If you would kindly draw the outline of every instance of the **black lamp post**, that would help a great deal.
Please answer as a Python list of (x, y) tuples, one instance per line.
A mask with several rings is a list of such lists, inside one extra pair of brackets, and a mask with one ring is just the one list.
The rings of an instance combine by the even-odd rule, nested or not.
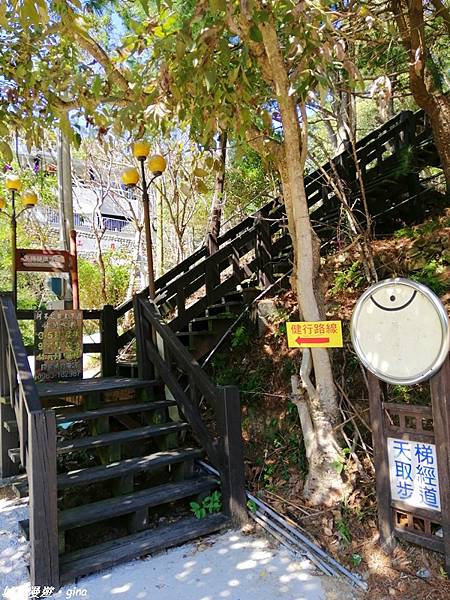
[(22, 201), (24, 205), (23, 209), (17, 212), (16, 207), (16, 196), (20, 191), (23, 184), (17, 175), (11, 174), (6, 177), (6, 188), (11, 194), (11, 212), (6, 212), (6, 201), (0, 197), (0, 213), (9, 218), (11, 230), (11, 267), (12, 289), (14, 307), (17, 308), (17, 274), (15, 260), (16, 262), (17, 236), (17, 219), (27, 210), (36, 206), (38, 199), (36, 194), (31, 191), (25, 192), (22, 196)]
[(130, 168), (123, 172), (122, 177), (122, 181), (127, 188), (139, 187), (142, 192), (142, 197), (144, 212), (144, 224), (146, 241), (147, 257), (148, 282), (149, 286), (149, 299), (155, 300), (155, 282), (153, 256), (153, 249), (150, 218), (150, 205), (148, 191), (149, 187), (157, 177), (161, 176), (166, 167), (166, 161), (162, 156), (158, 155), (151, 156), (148, 161), (148, 167), (152, 175), (151, 180), (147, 183), (145, 168), (145, 162), (150, 152), (150, 145), (146, 142), (143, 141), (133, 144), (133, 154), (140, 163), (141, 169), (142, 187), (137, 186), (140, 177), (137, 168)]

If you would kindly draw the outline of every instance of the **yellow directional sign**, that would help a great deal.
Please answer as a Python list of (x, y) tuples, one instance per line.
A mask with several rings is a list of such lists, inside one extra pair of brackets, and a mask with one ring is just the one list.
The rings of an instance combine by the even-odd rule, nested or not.
[(286, 322), (287, 328), (288, 346), (292, 348), (306, 348), (317, 347), (321, 348), (332, 347), (343, 347), (342, 330), (342, 321), (320, 321), (318, 322)]

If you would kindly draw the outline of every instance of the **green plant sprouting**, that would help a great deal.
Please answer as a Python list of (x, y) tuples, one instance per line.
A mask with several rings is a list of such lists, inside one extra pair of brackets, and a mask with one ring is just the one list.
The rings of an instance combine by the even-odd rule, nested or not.
[(220, 512), (222, 508), (222, 504), (221, 493), (216, 490), (211, 494), (207, 496), (200, 502), (192, 501), (190, 504), (191, 511), (193, 512), (197, 519), (205, 518), (207, 514), (211, 514)]

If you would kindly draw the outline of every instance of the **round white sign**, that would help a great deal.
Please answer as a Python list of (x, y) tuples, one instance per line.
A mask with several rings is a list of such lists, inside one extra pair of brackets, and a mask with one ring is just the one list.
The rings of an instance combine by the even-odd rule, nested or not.
[(427, 287), (414, 281), (402, 278), (395, 278), (382, 281), (370, 287), (357, 302), (351, 321), (351, 331), (352, 343), (359, 358), (368, 370), (384, 381), (395, 384), (414, 384), (429, 378), (440, 368), (449, 351), (449, 322), (445, 308), (437, 296)]

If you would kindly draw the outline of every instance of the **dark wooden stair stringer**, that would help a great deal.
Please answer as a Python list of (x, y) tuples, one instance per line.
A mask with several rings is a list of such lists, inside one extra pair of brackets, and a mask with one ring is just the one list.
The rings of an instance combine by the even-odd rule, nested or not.
[[(242, 311), (251, 300), (245, 293), (266, 288), (281, 274), (288, 273), (292, 265), (291, 243), (287, 228), (287, 220), (283, 205), (278, 200), (274, 200), (221, 235), (218, 240), (218, 249), (210, 256), (205, 246), (156, 280), (156, 301), (162, 317), (167, 319), (171, 328), (198, 361), (210, 352), (226, 328), (226, 323), (220, 325), (207, 317), (235, 304), (232, 310)], [(439, 157), (433, 141), (431, 128), (423, 111), (403, 111), (381, 126), (356, 142), (354, 149), (365, 190), (365, 199), (370, 214), (378, 216), (372, 221), (377, 233), (391, 233), (400, 226), (423, 220), (426, 216), (423, 195), (427, 189), (420, 181), (419, 173), (427, 166), (439, 166)], [(365, 228), (365, 215), (353, 150), (349, 147), (315, 171), (305, 176), (305, 186), (312, 224), (324, 244), (336, 239), (336, 225), (342, 218), (342, 203), (335, 193), (332, 181), (338, 174), (346, 191), (348, 204), (352, 206), (354, 216)], [(132, 328), (121, 334), (112, 335), (116, 354), (134, 339), (135, 333)], [(131, 300), (114, 309), (110, 307), (113, 314), (112, 325), (133, 308)], [(120, 369), (125, 373), (132, 367), (130, 360), (121, 362)], [(146, 298), (147, 290), (142, 290), (141, 296)], [(287, 282), (287, 276), (280, 284)]]

